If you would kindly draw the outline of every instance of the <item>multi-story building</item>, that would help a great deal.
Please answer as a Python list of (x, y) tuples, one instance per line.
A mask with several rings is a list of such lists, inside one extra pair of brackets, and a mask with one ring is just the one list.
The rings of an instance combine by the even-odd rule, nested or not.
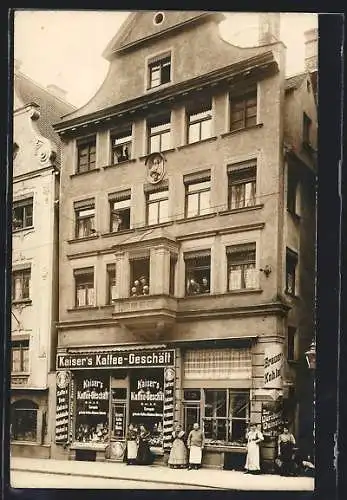
[(187, 432), (196, 420), (204, 429), (206, 440), (204, 465), (229, 468), (244, 464), (246, 427), (251, 420), (262, 426), (266, 439), (262, 447), (263, 460), (273, 460), (279, 422), (286, 419), (303, 447), (306, 430), (301, 428), (307, 373), (303, 354), (313, 335), (314, 273), (316, 108), (308, 74), (286, 80), (285, 67), (285, 46), (279, 40), (279, 14), (260, 14), (259, 46), (242, 49), (221, 39), (218, 26), (224, 15), (212, 12), (144, 12), (132, 13), (103, 53), (110, 64), (107, 76), (99, 91), (84, 107), (66, 116), (55, 127), (63, 141), (60, 207), (60, 297), (57, 358), (57, 405), (54, 456), (95, 460), (122, 457), (126, 425), (143, 423), (151, 431), (153, 451), (165, 456), (174, 420), (182, 422)]
[(55, 370), (56, 324), (58, 316), (58, 215), (60, 156), (60, 138), (51, 125), (74, 107), (57, 95), (57, 87), (43, 88), (22, 73), (17, 62), (14, 76), (13, 145), (13, 202), (12, 309), (11, 341), (12, 347), (11, 386), (11, 449), (13, 455), (49, 457), (52, 428), (49, 409), (48, 380), (49, 372)]

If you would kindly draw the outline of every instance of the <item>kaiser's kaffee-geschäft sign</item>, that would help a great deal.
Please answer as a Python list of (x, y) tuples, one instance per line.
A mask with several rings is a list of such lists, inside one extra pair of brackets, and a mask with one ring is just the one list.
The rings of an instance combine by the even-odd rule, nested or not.
[(161, 350), (127, 351), (128, 350), (114, 352), (88, 353), (71, 353), (57, 354), (57, 370), (70, 369), (89, 369), (102, 368), (106, 369), (115, 368), (126, 368), (159, 367), (174, 366), (175, 358), (175, 353), (174, 349), (164, 349)]

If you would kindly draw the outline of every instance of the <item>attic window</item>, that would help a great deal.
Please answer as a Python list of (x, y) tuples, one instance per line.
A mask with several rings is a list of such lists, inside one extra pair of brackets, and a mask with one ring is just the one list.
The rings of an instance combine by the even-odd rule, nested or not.
[(153, 19), (153, 23), (156, 25), (159, 25), (163, 23), (165, 17), (163, 12), (157, 12), (154, 17)]

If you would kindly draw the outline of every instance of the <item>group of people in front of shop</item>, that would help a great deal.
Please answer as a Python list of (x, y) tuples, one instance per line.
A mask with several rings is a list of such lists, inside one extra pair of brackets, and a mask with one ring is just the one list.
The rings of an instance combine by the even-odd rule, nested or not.
[[(201, 467), (203, 452), (205, 444), (205, 437), (203, 432), (198, 423), (194, 423), (193, 428), (187, 436), (181, 425), (178, 422), (172, 434), (171, 440), (172, 444), (168, 460), (169, 467), (174, 468), (188, 468), (188, 470), (197, 469)], [(150, 449), (149, 440), (150, 434), (142, 424), (139, 429), (130, 423), (127, 436), (126, 460), (127, 464), (149, 465), (153, 463), (154, 456)], [(296, 442), (293, 435), (285, 425), (278, 437), (278, 451), (275, 463), (277, 470), (281, 475), (288, 476), (295, 475), (296, 466), (295, 459), (295, 448)], [(245, 465), (245, 473), (254, 474), (258, 474), (261, 472), (260, 461), (260, 443), (265, 439), (258, 425), (251, 422), (246, 435), (247, 443), (247, 453)], [(309, 472), (315, 469), (313, 465), (310, 461), (302, 461), (302, 467)]]

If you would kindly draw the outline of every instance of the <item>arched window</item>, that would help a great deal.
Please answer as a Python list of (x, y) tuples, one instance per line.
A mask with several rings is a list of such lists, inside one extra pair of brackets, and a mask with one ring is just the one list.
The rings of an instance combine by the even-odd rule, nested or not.
[(30, 400), (22, 399), (14, 402), (11, 406), (11, 439), (18, 441), (27, 441), (36, 442), (37, 438), (37, 425), (38, 405)]

